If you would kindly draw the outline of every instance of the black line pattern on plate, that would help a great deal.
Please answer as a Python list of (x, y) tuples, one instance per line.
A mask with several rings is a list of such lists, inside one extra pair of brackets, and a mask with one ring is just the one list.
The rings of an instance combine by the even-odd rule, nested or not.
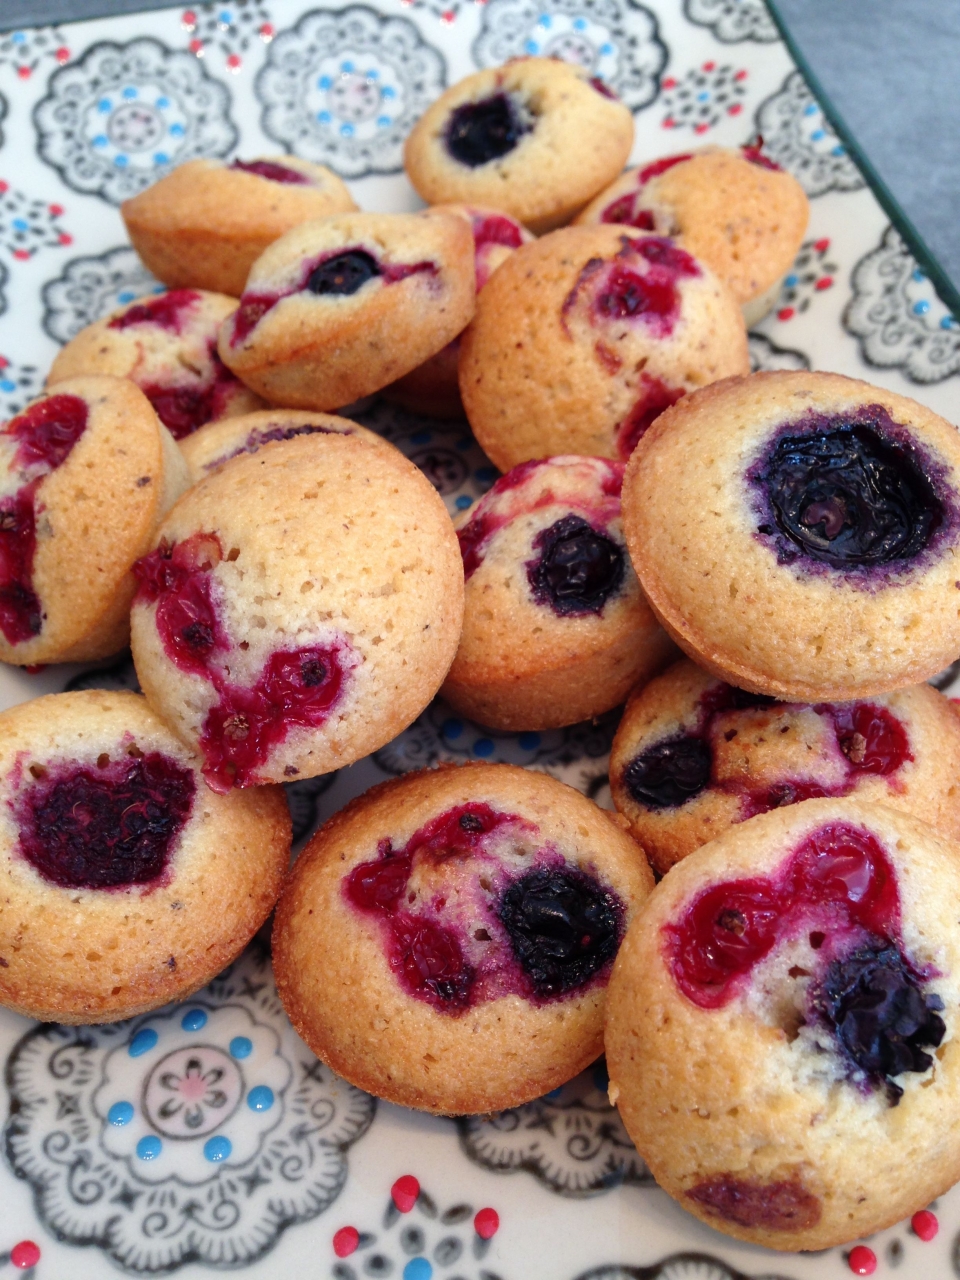
[(864, 178), (824, 115), (823, 111), (799, 71), (793, 71), (786, 78), (780, 89), (761, 103), (756, 112), (756, 130), (763, 140), (764, 151), (799, 181), (810, 198), (832, 191), (856, 191), (865, 185)]
[(43, 309), (42, 328), (49, 336), (61, 344), (67, 343), (85, 327), (136, 298), (165, 288), (146, 270), (132, 246), (124, 245), (94, 256), (85, 256), (72, 259), (58, 277), (44, 284), (41, 291)]
[(684, 0), (684, 12), (689, 21), (696, 25), (708, 27), (719, 42), (726, 43), (736, 43), (747, 40), (763, 43), (770, 43), (779, 40), (779, 33), (763, 0)]
[(810, 358), (803, 352), (795, 349), (780, 347), (764, 335), (752, 332), (748, 336), (751, 372), (778, 370), (805, 370), (811, 368)]
[(768, 1273), (752, 1278), (730, 1266), (722, 1260), (711, 1255), (685, 1252), (672, 1255), (650, 1266), (628, 1266), (612, 1264), (591, 1269), (577, 1276), (575, 1280), (788, 1280), (782, 1275)]

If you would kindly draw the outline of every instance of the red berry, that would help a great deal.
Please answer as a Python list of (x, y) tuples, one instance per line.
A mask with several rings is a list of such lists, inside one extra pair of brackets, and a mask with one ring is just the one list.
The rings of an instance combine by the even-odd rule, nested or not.
[(359, 1234), (356, 1228), (349, 1225), (338, 1230), (333, 1237), (333, 1246), (336, 1256), (342, 1258), (351, 1255), (357, 1248), (359, 1244)]
[(911, 1220), (911, 1226), (915, 1234), (924, 1242), (929, 1242), (937, 1235), (939, 1228), (939, 1223), (935, 1214), (928, 1210), (921, 1210), (914, 1214)]
[(398, 1210), (402, 1213), (407, 1213), (412, 1210), (420, 1193), (420, 1185), (417, 1179), (411, 1175), (404, 1175), (397, 1179), (391, 1189), (391, 1197)]
[(850, 1253), (848, 1260), (849, 1269), (857, 1276), (869, 1276), (875, 1272), (877, 1265), (877, 1258), (872, 1249), (863, 1245), (857, 1245)]
[(474, 1225), (477, 1235), (484, 1240), (490, 1239), (498, 1231), (500, 1223), (497, 1211), (489, 1207), (485, 1207), (478, 1211), (474, 1219)]
[(13, 1246), (10, 1252), (10, 1260), (14, 1267), (21, 1269), (27, 1269), (36, 1265), (40, 1258), (40, 1249), (33, 1241), (23, 1240)]

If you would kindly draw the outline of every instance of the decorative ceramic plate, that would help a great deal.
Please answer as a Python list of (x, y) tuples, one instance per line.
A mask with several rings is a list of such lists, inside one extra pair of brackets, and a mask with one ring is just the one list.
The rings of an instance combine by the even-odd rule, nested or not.
[[(635, 112), (637, 161), (709, 141), (736, 146), (761, 133), (767, 152), (799, 178), (812, 200), (810, 232), (774, 311), (750, 339), (756, 368), (825, 368), (865, 377), (960, 419), (960, 329), (882, 210), (787, 53), (761, 0), (388, 0), (311, 9), (301, 0), (226, 0), (208, 5), (0, 35), (0, 415), (7, 418), (36, 393), (59, 344), (116, 305), (157, 287), (126, 242), (117, 205), (187, 158), (290, 152), (338, 170), (365, 209), (402, 210), (418, 204), (401, 171), (401, 141), (426, 105), (460, 76), (519, 54), (539, 52), (590, 65)], [(0, 1010), (0, 1044), (9, 1109), (0, 1177), (0, 1267), (50, 1280), (177, 1273), (183, 1280), (230, 1268), (250, 1277), (424, 1280), (821, 1280), (850, 1274), (847, 1249), (790, 1257), (733, 1242), (693, 1220), (656, 1188), (606, 1099), (603, 1064), (538, 1102), (491, 1117), (437, 1120), (384, 1104), (338, 1080), (298, 1041), (277, 1000), (265, 946), (256, 943), (237, 964), (189, 1002), (119, 1025), (85, 1028), (38, 1025)], [(546, 770), (608, 804), (607, 755), (616, 717), (551, 733), (494, 734), (461, 720), (437, 701), (397, 740), (353, 768), (288, 787), (298, 839), (375, 781), (441, 760), (504, 760)], [(469, 507), (497, 476), (461, 422), (431, 423), (375, 402), (355, 416), (392, 440), (426, 472), (454, 512)], [(903, 1223), (870, 1241), (879, 1269), (937, 1280), (960, 1274), (960, 1190), (935, 1206), (942, 1229), (931, 1243)], [(133, 667), (125, 659), (106, 669), (0, 672), (1, 706), (65, 687), (134, 687)]]

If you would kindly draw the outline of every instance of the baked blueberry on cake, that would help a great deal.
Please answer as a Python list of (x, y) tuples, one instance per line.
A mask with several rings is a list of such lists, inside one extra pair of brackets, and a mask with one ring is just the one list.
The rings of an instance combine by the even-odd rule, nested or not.
[(142, 393), (129, 381), (91, 374), (62, 381), (0, 428), (0, 660), (20, 665), (105, 658), (124, 648), (129, 638), (129, 611), (135, 585), (131, 570), (136, 559), (150, 547), (161, 519), (188, 485), (187, 469), (177, 447)]
[(138, 589), (131, 616), (132, 650), (140, 683), (153, 708), (202, 759), (204, 778), (216, 790), (315, 776), (355, 761), (390, 741), (422, 711), (438, 689), (454, 655), (462, 617), (463, 574), (456, 537), (442, 500), (421, 472), (393, 447), (352, 434), (305, 433), (235, 457), (208, 475), (179, 502), (160, 527), (156, 548), (137, 563)]
[(751, 145), (736, 149), (712, 147), (664, 157), (623, 174), (577, 217), (577, 224), (604, 223), (626, 225), (672, 237), (725, 282), (742, 308), (749, 328), (773, 307), (783, 278), (801, 247), (809, 216), (809, 203), (800, 183), (766, 156), (760, 146)]
[(342, 180), (326, 167), (291, 155), (229, 162), (206, 158), (189, 161), (121, 205), (121, 214), (134, 247), (149, 270), (170, 287), (208, 290), (240, 297), (252, 262), (275, 240), (300, 222), (357, 208)]
[(198, 760), (166, 728), (138, 694), (94, 690), (46, 696), (0, 713), (0, 1003), (32, 1018), (70, 1023), (110, 1022), (181, 999), (206, 983), (237, 957), (273, 908), (290, 855), (290, 820), (282, 790), (273, 787), (219, 797), (204, 786)]
[[(464, 414), (459, 391), (458, 373), (460, 341), (458, 336), (422, 364), (383, 390), (386, 397), (414, 411), (437, 417), (458, 417)], [(469, 222), (473, 236), (476, 291), (480, 292), (495, 269), (520, 245), (532, 241), (533, 237), (519, 222), (496, 209), (472, 207), (465, 205), (443, 205), (435, 207), (438, 212), (459, 216)]]
[(838, 374), (777, 372), (729, 380), (677, 402), (644, 436), (626, 470), (623, 491), (624, 526), (633, 564), (653, 609), (677, 643), (712, 674), (745, 689), (795, 701), (850, 700), (931, 678), (951, 662), (960, 648), (960, 439), (954, 427), (914, 401)]
[(457, 653), (441, 694), (459, 712), (481, 723), (505, 730), (540, 730), (587, 720), (621, 703), (631, 687), (663, 666), (675, 650), (646, 605), (628, 558), (622, 534), (619, 498), (623, 464), (600, 458), (564, 456), (518, 465), (457, 520), (466, 586), (464, 624)]
[(960, 848), (911, 815), (853, 799), (819, 799), (752, 818), (705, 846), (671, 870), (644, 905), (621, 947), (609, 988), (605, 1040), (611, 1094), (631, 1136), (660, 1185), (692, 1213), (727, 1234), (782, 1250), (818, 1250), (862, 1237), (908, 1217), (960, 1178), (960, 1056), (957, 1037), (960, 961), (960, 928), (955, 907), (960, 891)]
[(513, 59), (501, 67), (479, 71), (451, 86), (422, 116), (407, 138), (404, 155), (405, 169), (415, 189), (429, 204), (464, 203), (499, 208), (539, 234), (564, 224), (619, 173), (630, 154), (634, 133), (632, 114), (602, 81), (590, 78), (587, 71), (556, 59), (525, 57)]
[(574, 1076), (600, 1053), (605, 984), (624, 931), (653, 884), (644, 856), (603, 811), (579, 793), (547, 776), (500, 763), (426, 770), (373, 788), (335, 816), (315, 835), (289, 875), (275, 921), (272, 952), (279, 993), (293, 1024), (312, 1050), (344, 1078), (382, 1098), (436, 1113), (455, 1114), (497, 1111), (539, 1096)]
[(727, 289), (706, 267), (670, 239), (629, 228), (601, 225), (563, 229), (518, 249), (500, 266), (478, 298), (476, 316), (461, 340), (460, 387), (466, 414), (482, 448), (503, 471), (529, 459), (573, 453), (625, 461), (650, 424), (680, 397), (715, 380), (749, 371), (749, 359), (742, 313)]
[(223, 360), (248, 385), (271, 402), (292, 407), (333, 410), (381, 388), (437, 353), (467, 325), (474, 311), (473, 237), (467, 221), (451, 214), (352, 214), (335, 215), (301, 224), (273, 243), (254, 263), (238, 308), (221, 327), (218, 349)]
[(960, 840), (960, 717), (946, 697), (924, 684), (858, 701), (813, 703), (780, 702), (726, 685), (685, 659), (636, 690), (628, 702), (611, 752), (610, 781), (613, 800), (656, 869), (662, 873), (701, 845), (755, 815), (812, 798), (850, 795), (911, 813), (935, 826), (948, 838)]
[(178, 441), (208, 422), (262, 408), (263, 401), (240, 382), (221, 361), (216, 348), (219, 325), (238, 305), (233, 297), (191, 289), (178, 289), (136, 300), (111, 315), (84, 328), (56, 355), (47, 383), (85, 374), (103, 374), (130, 379), (142, 390), (169, 431)]

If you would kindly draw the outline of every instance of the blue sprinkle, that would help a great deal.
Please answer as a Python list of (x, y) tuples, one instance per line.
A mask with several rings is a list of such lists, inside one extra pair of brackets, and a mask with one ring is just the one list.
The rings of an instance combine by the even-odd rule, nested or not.
[(0, 380), (0, 390), (9, 393), (16, 390), (16, 384), (8, 379)]
[(330, 89), (332, 85), (332, 78), (327, 75), (323, 75), (318, 79), (317, 84), (318, 88), (325, 91)]
[(542, 14), (538, 20), (538, 25), (548, 29), (552, 25), (552, 16), (548, 14)]
[(921, 316), (927, 314), (930, 309), (930, 303), (926, 300), (920, 300), (913, 304), (912, 309), (914, 313)]
[(536, 55), (539, 51), (540, 46), (536, 41), (528, 39), (525, 43), (525, 52), (530, 55)]
[(378, 116), (376, 122), (377, 126), (383, 128), (389, 127), (392, 122), (391, 118), (388, 116)]
[(817, 106), (813, 103), (809, 103), (805, 108), (803, 112), (803, 116), (809, 116), (817, 113)]
[(195, 1008), (187, 1011), (183, 1016), (181, 1020), (181, 1026), (183, 1030), (192, 1032), (202, 1029), (206, 1024), (208, 1020), (207, 1014), (203, 1009)]
[(518, 739), (518, 743), (521, 749), (529, 751), (538, 748), (541, 742), (541, 737), (539, 733), (527, 731), (519, 734)]
[(430, 1262), (425, 1258), (421, 1256), (410, 1259), (405, 1266), (402, 1275), (404, 1280), (430, 1280), (433, 1275), (433, 1268)]
[(340, 127), (340, 132), (343, 137), (352, 137), (355, 131), (352, 123), (342, 123)]
[(217, 1135), (207, 1140), (203, 1148), (204, 1158), (210, 1162), (215, 1163), (228, 1159), (232, 1152), (232, 1144), (229, 1139), (221, 1135)]
[(248, 1095), (247, 1102), (250, 1109), (256, 1112), (268, 1111), (274, 1104), (274, 1093), (268, 1086), (260, 1085), (251, 1089)]
[(230, 12), (226, 10), (222, 10), (218, 16), (218, 21), (222, 24), (229, 25), (232, 21), (232, 16)]
[(600, 1091), (606, 1093), (609, 1085), (609, 1074), (604, 1062), (599, 1062), (594, 1067), (592, 1075), (595, 1088)]
[(824, 129), (820, 128), (813, 131), (810, 136), (813, 141), (821, 141), (826, 135)]
[(169, 156), (163, 152), (156, 152), (153, 157), (154, 163), (158, 165), (166, 165), (169, 161)]
[(944, 329), (950, 329), (959, 326), (957, 321), (953, 316), (943, 316), (940, 322), (940, 327)]
[(461, 736), (464, 730), (464, 726), (461, 720), (451, 718), (446, 720), (441, 727), (441, 736), (450, 739), (455, 739)]
[(12, 34), (12, 43), (19, 44), (25, 43), (26, 39), (25, 33), (19, 31)]
[(411, 436), (411, 442), (418, 445), (426, 444), (430, 443), (433, 434), (429, 431), (421, 431)]
[(93, 146), (102, 148), (108, 146), (108, 139), (106, 135), (101, 134), (95, 136), (92, 140)]
[(117, 301), (120, 303), (126, 303), (132, 301), (136, 295), (134, 291), (130, 290), (124, 290), (117, 295)]
[(237, 1036), (230, 1040), (229, 1051), (232, 1056), (237, 1059), (244, 1059), (250, 1056), (253, 1050), (253, 1046), (251, 1040), (244, 1036)]
[(128, 1051), (130, 1057), (139, 1057), (153, 1049), (159, 1041), (158, 1033), (152, 1028), (146, 1027), (138, 1031), (129, 1044)]
[(162, 1148), (162, 1143), (160, 1138), (154, 1135), (148, 1135), (143, 1137), (137, 1142), (136, 1149), (136, 1153), (139, 1159), (147, 1161), (155, 1159), (160, 1155)]
[(466, 494), (457, 496), (454, 506), (459, 510), (465, 510), (473, 504), (473, 498)]
[(572, 25), (574, 30), (581, 31), (586, 30), (588, 24), (586, 20), (582, 18), (578, 18), (573, 21)]
[(611, 43), (607, 42), (600, 46), (599, 52), (601, 56), (611, 56), (615, 51), (614, 47)]
[(170, 124), (169, 131), (170, 135), (174, 137), (183, 137), (185, 133), (184, 126), (178, 123)]
[(798, 282), (798, 276), (792, 273), (786, 277), (784, 283), (789, 287), (795, 286)]
[(14, 229), (25, 232), (29, 230), (29, 225), (23, 218), (16, 218), (12, 220), (12, 225)]
[(704, 91), (697, 95), (696, 100), (700, 102), (704, 102), (708, 101), (710, 97), (710, 93), (708, 91)]
[(455, 446), (458, 450), (463, 451), (470, 449), (473, 442), (470, 437), (463, 437), (456, 442)]
[(349, 74), (353, 73), (355, 69), (355, 65), (352, 61), (346, 60), (339, 65), (342, 73)]
[(122, 91), (123, 98), (128, 99), (136, 98), (138, 93), (137, 88), (133, 86), (127, 86)]
[(842, 144), (838, 144), (831, 149), (831, 154), (838, 157), (846, 155), (846, 148)]
[(493, 754), (495, 746), (492, 740), (488, 738), (480, 738), (474, 744), (473, 751), (476, 756), (483, 757), (487, 757)]
[(497, 469), (491, 466), (484, 466), (475, 470), (474, 474), (477, 481), (483, 483), (492, 483), (497, 479), (499, 474)]
[(320, 123), (329, 124), (332, 119), (331, 115), (328, 111), (324, 110), (317, 113), (317, 119)]
[(366, 71), (365, 75), (368, 80), (377, 80), (379, 77), (379, 71), (374, 68)]
[(926, 274), (919, 268), (915, 268), (911, 275), (914, 282), (921, 283), (926, 280)]
[(97, 104), (97, 108), (100, 113), (107, 113), (111, 111), (112, 107), (112, 101), (108, 98), (101, 98)]
[(165, 96), (156, 98), (155, 105), (158, 109), (163, 110), (170, 106), (170, 100)]
[(113, 1104), (108, 1111), (107, 1119), (110, 1124), (119, 1127), (127, 1125), (133, 1118), (135, 1113), (133, 1105), (126, 1101), (120, 1101)]
[(392, 99), (396, 97), (396, 92), (394, 88), (390, 86), (383, 86), (381, 90), (381, 94), (384, 99)]
[(114, 163), (117, 167), (124, 168), (128, 165), (128, 156), (119, 153), (114, 159)]

